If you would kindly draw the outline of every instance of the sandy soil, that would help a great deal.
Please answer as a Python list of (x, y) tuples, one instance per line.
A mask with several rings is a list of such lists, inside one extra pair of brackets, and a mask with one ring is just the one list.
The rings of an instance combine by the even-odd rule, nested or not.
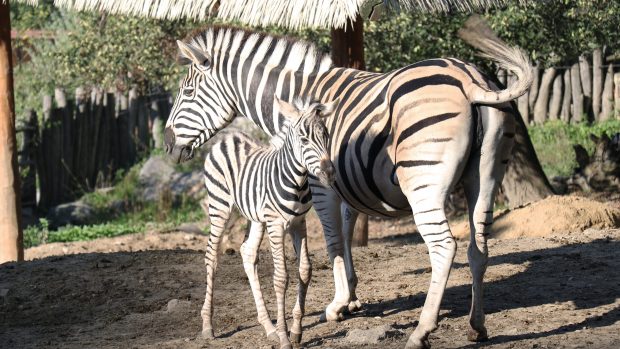
[[(216, 279), (215, 312), (216, 339), (209, 343), (195, 338), (201, 327), (200, 311), (204, 295), (203, 235), (185, 233), (156, 233), (152, 232), (86, 243), (50, 244), (26, 251), (30, 262), (0, 265), (0, 348), (276, 348), (264, 335), (256, 320), (256, 313), (239, 254), (235, 248), (222, 256)], [(466, 340), (470, 294), (470, 278), (466, 254), (467, 241), (461, 241), (440, 314), (440, 328), (430, 336), (434, 348), (486, 347), (500, 348), (617, 348), (620, 338), (620, 229), (591, 229), (549, 234), (543, 237), (520, 237), (513, 239), (491, 239), (489, 245), (491, 256), (486, 278), (485, 300), (490, 341), (475, 345)], [(319, 315), (333, 295), (333, 280), (322, 237), (317, 229), (310, 231), (314, 275), (309, 289), (302, 347), (329, 348), (402, 348), (415, 325), (424, 300), (430, 276), (427, 252), (410, 219), (391, 221), (370, 220), (370, 247), (354, 249), (354, 256), (360, 280), (358, 291), (365, 309), (338, 323), (319, 323)], [(392, 335), (376, 344), (352, 344), (346, 334), (356, 329), (370, 329), (387, 324), (393, 328)], [(262, 250), (259, 271), (268, 308), (275, 314), (275, 300), (270, 275), (272, 269), (269, 251)], [(287, 309), (292, 309), (297, 281), (290, 278)], [(289, 270), (294, 270), (294, 254), (288, 253)], [(316, 226), (316, 217), (312, 216), (310, 226)]]

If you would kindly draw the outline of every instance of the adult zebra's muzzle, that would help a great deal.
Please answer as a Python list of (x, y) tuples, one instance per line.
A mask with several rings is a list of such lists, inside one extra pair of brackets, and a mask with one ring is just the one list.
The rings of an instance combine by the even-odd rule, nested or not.
[(334, 183), (335, 179), (335, 169), (332, 163), (329, 159), (323, 158), (320, 162), (319, 169), (318, 178), (321, 183), (326, 187), (330, 187)]
[(193, 148), (187, 145), (183, 146), (177, 146), (175, 143), (175, 136), (174, 132), (171, 127), (166, 127), (164, 131), (164, 140), (166, 153), (173, 159), (178, 163), (180, 163), (192, 159), (194, 155)]

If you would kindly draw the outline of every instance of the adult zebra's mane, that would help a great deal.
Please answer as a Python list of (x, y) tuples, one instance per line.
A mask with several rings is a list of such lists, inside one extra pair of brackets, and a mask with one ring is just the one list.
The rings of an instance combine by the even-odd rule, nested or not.
[[(278, 67), (283, 70), (302, 71), (307, 74), (327, 71), (332, 65), (331, 59), (328, 54), (323, 53), (313, 44), (300, 39), (284, 36), (279, 36), (260, 32), (256, 32), (232, 26), (221, 26), (217, 25), (196, 30), (183, 41), (188, 44), (198, 48), (212, 57), (214, 61), (220, 61), (225, 57), (229, 59), (237, 57), (242, 61), (250, 57), (254, 59), (260, 57), (265, 66)], [(234, 52), (234, 57), (229, 56)]]

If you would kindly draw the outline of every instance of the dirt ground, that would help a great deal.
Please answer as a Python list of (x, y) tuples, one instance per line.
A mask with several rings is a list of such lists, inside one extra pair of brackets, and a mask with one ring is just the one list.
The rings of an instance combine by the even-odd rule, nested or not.
[[(206, 242), (204, 236), (182, 232), (162, 233), (152, 232), (90, 242), (45, 245), (26, 251), (27, 262), (0, 265), (0, 348), (278, 348), (266, 338), (257, 322), (254, 304), (235, 241), (231, 242), (232, 249), (221, 257), (216, 280), (214, 324), (217, 338), (209, 342), (196, 338), (201, 326), (199, 311), (203, 301), (205, 273), (202, 252)], [(541, 237), (494, 238), (489, 241), (490, 261), (485, 280), (485, 304), (490, 341), (479, 344), (467, 342), (470, 278), (466, 255), (467, 241), (458, 241), (459, 247), (440, 313), (440, 326), (430, 337), (433, 348), (620, 348), (620, 229), (594, 228), (557, 232)], [(321, 312), (333, 296), (333, 277), (316, 217), (310, 215), (310, 246), (312, 250), (313, 274), (308, 294), (302, 346), (321, 348), (402, 348), (416, 324), (430, 279), (428, 254), (410, 218), (386, 221), (370, 220), (370, 247), (353, 249), (359, 280), (358, 292), (365, 309), (337, 323), (319, 323)], [(259, 271), (268, 308), (275, 316), (275, 299), (271, 279), (271, 257), (263, 245), (260, 260)], [(382, 325), (391, 325), (391, 335), (375, 344), (353, 344), (347, 334), (356, 329), (372, 329)], [(287, 310), (292, 311), (297, 280), (291, 276), (287, 298)], [(288, 251), (289, 270), (294, 272), (294, 255)]]

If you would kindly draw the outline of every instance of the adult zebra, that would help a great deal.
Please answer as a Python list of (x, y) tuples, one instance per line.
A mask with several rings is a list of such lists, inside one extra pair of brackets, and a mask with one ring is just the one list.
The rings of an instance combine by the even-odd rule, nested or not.
[(335, 193), (311, 181), (313, 203), (323, 226), (329, 256), (333, 266), (336, 294), (324, 313), (328, 320), (335, 320), (351, 300), (356, 307), (355, 288), (357, 281), (351, 258), (350, 239), (358, 211), (376, 216), (393, 217), (412, 213), (418, 228), (427, 245), (432, 268), (431, 281), (419, 324), (408, 340), (408, 347), (420, 348), (429, 346), (427, 336), (436, 328), (439, 308), (456, 249), (444, 211), (445, 199), (458, 180), (463, 179), (469, 210), (471, 237), (468, 253), (473, 279), (469, 338), (477, 341), (487, 337), (482, 306), (482, 282), (487, 263), (486, 237), (491, 223), (494, 197), (503, 176), (513, 142), (515, 125), (509, 101), (523, 94), (531, 84), (531, 64), (522, 52), (499, 41), (487, 40), (480, 43), (483, 54), (517, 75), (517, 81), (506, 90), (498, 90), (473, 66), (452, 58), (427, 60), (384, 74), (332, 67), (328, 56), (319, 54), (313, 44), (227, 27), (211, 27), (192, 35), (186, 43), (179, 42), (180, 62), (189, 66), (165, 129), (165, 141), (168, 152), (181, 161), (191, 158), (194, 150), (227, 125), (238, 115), (245, 115), (270, 135), (274, 135), (284, 122), (274, 108), (273, 95), (289, 101), (298, 96), (307, 96), (324, 103), (340, 97), (341, 102), (326, 122), (330, 135), (329, 151), (336, 169)]

